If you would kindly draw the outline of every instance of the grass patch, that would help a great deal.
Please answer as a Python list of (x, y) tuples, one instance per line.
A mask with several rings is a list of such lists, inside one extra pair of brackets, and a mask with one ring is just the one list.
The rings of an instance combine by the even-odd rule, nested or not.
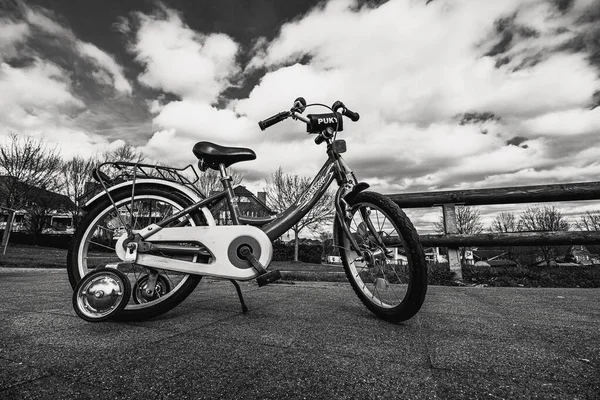
[(5, 255), (0, 254), (0, 266), (4, 267), (23, 268), (62, 268), (66, 269), (67, 250), (47, 247), (42, 247), (30, 245), (11, 245), (10, 242)]
[(319, 281), (324, 282), (348, 282), (341, 264), (316, 264), (300, 262), (286, 261), (273, 261), (268, 269), (275, 269), (280, 271), (282, 275), (282, 281), (294, 281), (315, 282)]
[(302, 271), (281, 271), (283, 281), (293, 281), (316, 282), (347, 282), (346, 276), (344, 272), (320, 272), (308, 271), (310, 272)]
[(343, 268), (341, 264), (317, 264), (300, 262), (286, 261), (274, 261), (270, 264), (269, 269), (276, 269), (282, 271), (294, 271), (313, 272), (318, 273), (327, 272), (325, 273), (334, 272), (338, 272), (342, 273), (344, 272)]

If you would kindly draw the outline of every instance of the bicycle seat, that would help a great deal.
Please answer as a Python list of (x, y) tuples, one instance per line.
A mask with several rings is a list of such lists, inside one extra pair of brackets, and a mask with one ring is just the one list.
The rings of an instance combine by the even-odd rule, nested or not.
[(219, 169), (219, 164), (223, 164), (227, 167), (238, 162), (252, 160), (256, 159), (256, 155), (254, 151), (247, 148), (221, 146), (210, 142), (202, 141), (195, 144), (193, 151), (194, 155), (200, 160), (204, 166), (217, 170)]

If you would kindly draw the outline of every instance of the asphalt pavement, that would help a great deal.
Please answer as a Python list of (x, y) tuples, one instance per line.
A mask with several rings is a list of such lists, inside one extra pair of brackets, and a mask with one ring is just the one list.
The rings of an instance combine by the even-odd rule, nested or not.
[(254, 283), (241, 284), (250, 311), (243, 315), (233, 285), (226, 281), (204, 280), (185, 302), (160, 318), (138, 323), (88, 323), (78, 318), (71, 307), (71, 290), (64, 270), (20, 270), (0, 268), (0, 399), (406, 399), (516, 399), (600, 399), (600, 289), (559, 289), (430, 287), (424, 307), (417, 316), (403, 324), (390, 324), (376, 318), (362, 305), (347, 283), (283, 283), (260, 288)]

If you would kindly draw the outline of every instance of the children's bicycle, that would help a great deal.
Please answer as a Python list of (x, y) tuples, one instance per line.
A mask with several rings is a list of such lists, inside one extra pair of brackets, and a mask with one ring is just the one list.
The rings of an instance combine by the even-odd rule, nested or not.
[[(223, 191), (205, 196), (193, 185), (198, 176), (191, 165), (181, 169), (136, 163), (116, 162), (101, 164), (92, 174), (102, 190), (85, 204), (86, 213), (77, 230), (67, 260), (69, 281), (74, 289), (73, 304), (76, 313), (86, 321), (97, 322), (111, 318), (119, 320), (142, 320), (158, 316), (177, 306), (193, 291), (204, 275), (230, 280), (234, 284), (244, 313), (247, 309), (238, 281), (256, 280), (261, 287), (281, 278), (280, 271), (269, 269), (273, 253), (272, 243), (304, 217), (335, 181), (339, 186), (334, 198), (335, 215), (333, 225), (334, 246), (339, 250), (345, 273), (354, 291), (367, 308), (379, 317), (391, 322), (405, 321), (415, 315), (423, 304), (427, 289), (426, 259), (417, 232), (404, 212), (386, 196), (370, 191), (368, 183), (360, 182), (341, 156), (346, 150), (346, 141), (337, 139), (337, 134), (343, 130), (344, 117), (357, 122), (360, 116), (338, 101), (330, 107), (322, 104), (307, 104), (303, 98), (298, 98), (290, 109), (259, 122), (259, 128), (263, 130), (288, 118), (303, 122), (317, 145), (325, 144), (328, 158), (309, 186), (289, 208), (276, 215), (264, 217), (241, 216), (227, 168), (235, 163), (256, 159), (255, 152), (247, 148), (227, 147), (204, 141), (198, 142), (193, 149), (200, 171), (219, 170)], [(224, 201), (231, 225), (217, 225), (210, 210)], [(302, 115), (309, 106), (321, 106), (329, 109), (328, 113)]]

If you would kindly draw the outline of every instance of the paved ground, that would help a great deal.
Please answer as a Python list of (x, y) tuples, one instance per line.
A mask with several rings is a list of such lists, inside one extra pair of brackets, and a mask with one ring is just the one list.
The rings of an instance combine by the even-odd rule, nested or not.
[(600, 291), (596, 289), (511, 289), (431, 287), (423, 310), (406, 324), (394, 325), (376, 319), (362, 306), (347, 284), (274, 284), (261, 289), (252, 284), (242, 284), (251, 312), (242, 315), (233, 286), (226, 282), (203, 282), (186, 302), (161, 318), (141, 323), (111, 323), (91, 324), (77, 318), (71, 308), (71, 292), (64, 270), (13, 270), (0, 268), (0, 399), (19, 399), (216, 398), (382, 399), (481, 398), (599, 399), (600, 389)]

